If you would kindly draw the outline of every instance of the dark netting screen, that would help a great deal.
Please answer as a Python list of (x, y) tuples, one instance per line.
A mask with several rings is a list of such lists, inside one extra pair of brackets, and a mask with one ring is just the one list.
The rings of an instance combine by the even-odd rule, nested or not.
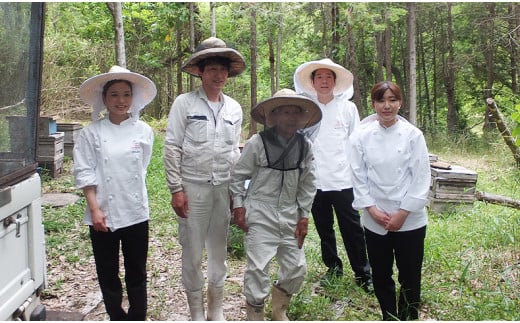
[(277, 135), (273, 129), (266, 129), (260, 133), (264, 146), (268, 162), (268, 167), (282, 171), (298, 169), (309, 147), (303, 135), (299, 133), (297, 133), (288, 140), (285, 139)]

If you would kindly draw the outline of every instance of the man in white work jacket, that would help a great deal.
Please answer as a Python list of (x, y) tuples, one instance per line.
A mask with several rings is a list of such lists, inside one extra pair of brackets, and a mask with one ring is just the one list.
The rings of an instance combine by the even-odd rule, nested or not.
[(230, 218), (230, 197), (228, 189), (231, 169), (239, 157), (239, 144), (243, 114), (239, 103), (222, 92), (228, 78), (236, 76), (245, 70), (245, 60), (239, 52), (227, 46), (223, 40), (212, 37), (203, 41), (183, 66), (183, 71), (201, 78), (202, 86), (195, 91), (179, 95), (175, 100), (170, 110), (164, 148), (164, 162), (168, 186), (172, 196), (171, 204), (178, 217), (178, 236), (182, 249), (182, 281), (186, 292), (192, 320), (205, 320), (203, 293), (205, 282), (201, 267), (203, 250), (205, 246), (208, 258), (207, 271), (208, 284), (207, 295), (207, 320), (224, 320), (222, 308), (224, 285), (226, 275), (227, 235)]
[(348, 100), (351, 94), (353, 82), (353, 77), (352, 73), (340, 65), (327, 58), (321, 60), (308, 62), (299, 66), (294, 75), (294, 80), (297, 91), (313, 98), (320, 108), (323, 115), (317, 134), (314, 134), (313, 149), (316, 161), (317, 185), (317, 191), (311, 211), (321, 242), (322, 259), (328, 270), (321, 280), (321, 284), (326, 284), (343, 275), (343, 263), (338, 255), (334, 227), (334, 212), (338, 221), (338, 225), (350, 264), (355, 276), (355, 282), (367, 292), (372, 293), (373, 289), (370, 266), (368, 261), (363, 229), (360, 222), (360, 214), (351, 206), (354, 199), (352, 177), (350, 167), (350, 154), (348, 150), (349, 138), (351, 134), (361, 121), (355, 104)]

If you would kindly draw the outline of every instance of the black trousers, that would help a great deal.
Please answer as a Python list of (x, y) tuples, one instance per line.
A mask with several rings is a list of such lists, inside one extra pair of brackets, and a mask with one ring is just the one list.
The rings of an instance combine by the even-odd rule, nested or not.
[[(365, 228), (366, 239), (368, 254), (372, 270), (374, 291), (379, 302), (384, 320), (417, 320), (419, 312), (421, 293), (421, 275), (424, 252), (424, 243), (426, 232), (426, 226), (415, 230), (399, 232), (389, 232), (385, 235), (376, 234)], [(393, 272), (394, 256), (398, 274), (398, 280), (400, 284), (399, 295), (397, 301), (396, 288), (396, 284), (392, 278)]]
[(334, 214), (335, 212), (339, 228), (350, 264), (357, 280), (364, 282), (371, 278), (370, 270), (370, 266), (368, 261), (363, 228), (360, 223), (360, 215), (352, 206), (353, 198), (353, 188), (337, 191), (326, 191), (318, 190), (314, 199), (311, 212), (313, 216), (314, 222), (321, 241), (321, 249), (323, 262), (330, 269), (338, 269), (343, 270), (343, 264), (338, 255), (334, 225)]
[[(147, 305), (147, 278), (146, 265), (148, 249), (149, 225), (147, 221), (127, 227), (119, 229), (114, 232), (97, 232), (90, 225), (90, 233), (98, 278), (104, 301), (106, 310), (111, 320), (134, 320), (143, 321), (146, 319)], [(122, 285), (119, 275), (119, 256), (120, 244), (121, 246), (124, 260), (125, 276), (125, 281), (129, 303), (128, 314), (122, 308)]]

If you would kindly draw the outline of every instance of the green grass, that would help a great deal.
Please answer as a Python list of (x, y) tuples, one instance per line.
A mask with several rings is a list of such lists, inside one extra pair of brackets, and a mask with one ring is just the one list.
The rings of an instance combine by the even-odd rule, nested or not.
[[(520, 214), (519, 210), (476, 201), (468, 211), (462, 209), (439, 214), (430, 214), (426, 240), (422, 290), (423, 304), (421, 318), (427, 320), (520, 320)], [(305, 246), (308, 268), (308, 275), (301, 292), (294, 296), (289, 311), (289, 318), (296, 320), (380, 320), (379, 306), (374, 296), (367, 295), (356, 285), (343, 247), (339, 247), (340, 255), (345, 264), (345, 276), (326, 288), (319, 287), (318, 280), (327, 271), (321, 260), (319, 239), (311, 219)], [(441, 159), (478, 172), (477, 190), (503, 195), (520, 200), (520, 171), (516, 167), (510, 152), (503, 144), (476, 145), (470, 142), (457, 143), (455, 148), (442, 139), (429, 145), (431, 152), (437, 154)], [(91, 254), (88, 232), (82, 222), (85, 203), (82, 198), (77, 204), (58, 209), (44, 207), (44, 219), (49, 269), (64, 261), (85, 265)], [(157, 134), (147, 180), (151, 212), (151, 238), (161, 243), (151, 245), (150, 254), (164, 255), (179, 252), (179, 245), (171, 237), (177, 237), (177, 224), (170, 203), (171, 196), (166, 186), (162, 156), (164, 122), (152, 122)], [(231, 269), (243, 266), (245, 262), (241, 231), (232, 226), (228, 246), (230, 256), (228, 264)], [(173, 309), (160, 305), (169, 300), (168, 296), (163, 290), (152, 290), (153, 298), (149, 317), (153, 320), (164, 320)], [(44, 191), (70, 192), (74, 186), (69, 172), (71, 161), (67, 160), (65, 174), (55, 180), (45, 178), (43, 184)], [(150, 289), (154, 289), (162, 269), (151, 260), (149, 268), (150, 274)], [(240, 294), (242, 289), (236, 284), (226, 284), (226, 293)], [(58, 293), (61, 282), (58, 278), (56, 285), (51, 287), (53, 292)], [(274, 279), (277, 268), (273, 262), (271, 270)], [(179, 280), (178, 275), (171, 274), (170, 280)], [(266, 309), (267, 317), (270, 310), (269, 304)], [(339, 239), (338, 246), (343, 245)]]

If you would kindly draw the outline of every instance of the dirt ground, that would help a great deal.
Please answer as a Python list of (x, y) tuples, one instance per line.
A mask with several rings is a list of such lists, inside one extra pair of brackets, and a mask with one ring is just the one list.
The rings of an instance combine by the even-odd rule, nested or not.
[[(103, 321), (110, 320), (105, 310), (95, 271), (95, 265), (92, 257), (87, 265), (81, 266), (64, 261), (57, 267), (48, 272), (47, 277), (49, 286), (53, 286), (53, 293), (46, 292), (42, 302), (48, 311), (53, 313), (52, 320), (70, 320), (71, 314), (77, 314), (86, 321)], [(148, 262), (148, 320), (175, 321), (189, 321), (190, 317), (186, 298), (180, 278), (181, 274), (180, 247), (176, 241), (171, 241), (177, 246), (174, 252), (163, 252), (162, 241), (151, 238), (150, 243), (150, 254)], [(245, 307), (242, 293), (244, 261), (235, 263), (229, 267), (225, 290), (224, 313), (227, 320), (245, 320)], [(125, 298), (123, 307), (127, 308), (127, 303)]]

